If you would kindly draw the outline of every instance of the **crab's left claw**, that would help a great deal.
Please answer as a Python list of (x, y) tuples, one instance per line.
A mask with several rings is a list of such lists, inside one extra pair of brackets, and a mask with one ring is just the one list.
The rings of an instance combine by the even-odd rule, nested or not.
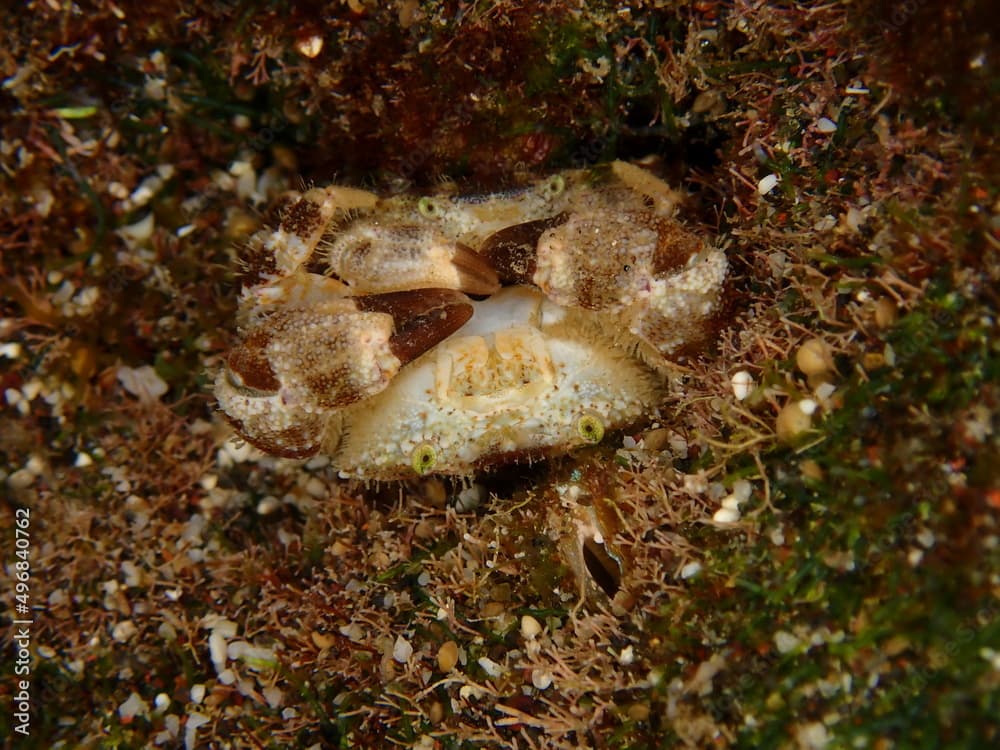
[(653, 211), (638, 209), (625, 210), (596, 206), (588, 210), (513, 226), (487, 239), (482, 251), (499, 270), (502, 280), (535, 284), (556, 304), (609, 314), (627, 325), (628, 329), (663, 355), (670, 355), (683, 345), (705, 337), (697, 335), (713, 315), (727, 271), (725, 254), (709, 246), (675, 220)]
[(713, 331), (717, 320), (722, 313), (723, 290), (728, 270), (728, 262), (723, 250), (707, 246), (686, 260), (683, 266), (652, 280), (649, 298), (633, 305), (626, 315), (630, 331), (665, 356), (675, 355), (683, 350), (690, 350), (704, 343)]
[(704, 247), (702, 240), (687, 231), (674, 220), (648, 212), (603, 210), (575, 213), (565, 222), (543, 233), (539, 238), (533, 282), (552, 300), (563, 305), (613, 312), (622, 310), (650, 296), (654, 281), (668, 276)]
[(311, 455), (323, 441), (322, 424), (336, 410), (381, 392), (402, 367), (461, 327), (472, 316), (472, 305), (463, 294), (445, 288), (337, 298), (318, 306), (279, 309), (257, 322), (225, 357), (225, 365), (216, 378), (216, 394), (220, 405), (243, 438), (269, 452), (287, 456)]
[(470, 319), (473, 313), (473, 306), (465, 294), (449, 289), (424, 289), (368, 295), (354, 298), (359, 310), (389, 315), (394, 323), (394, 330), (388, 341), (389, 347), (393, 354), (404, 364), (416, 358), (456, 331)]

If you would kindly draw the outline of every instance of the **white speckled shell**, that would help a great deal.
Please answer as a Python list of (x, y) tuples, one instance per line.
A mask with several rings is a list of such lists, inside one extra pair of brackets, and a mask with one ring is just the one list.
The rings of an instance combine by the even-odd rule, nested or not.
[(264, 450), (291, 458), (325, 452), (344, 478), (393, 479), (427, 473), (471, 475), (481, 468), (565, 451), (600, 440), (604, 432), (646, 419), (662, 399), (666, 358), (705, 341), (717, 314), (728, 267), (725, 255), (672, 218), (678, 195), (656, 177), (636, 166), (618, 162), (594, 169), (562, 172), (524, 189), (490, 195), (379, 198), (371, 193), (342, 187), (314, 188), (290, 204), (276, 229), (256, 234), (247, 244), (247, 282), (239, 308), (242, 341), (229, 353), (215, 383), (219, 404), (240, 435)]

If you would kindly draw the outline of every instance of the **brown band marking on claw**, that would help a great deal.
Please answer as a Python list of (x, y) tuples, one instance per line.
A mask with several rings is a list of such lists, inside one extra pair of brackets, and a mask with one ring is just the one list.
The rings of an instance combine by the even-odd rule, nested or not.
[(486, 239), (479, 251), (492, 265), (504, 285), (531, 283), (536, 269), (537, 243), (543, 232), (566, 222), (569, 217), (568, 213), (563, 212), (552, 217), (520, 223), (496, 232)]
[(662, 218), (658, 220), (650, 215), (646, 220), (650, 225), (655, 227), (658, 234), (658, 240), (652, 263), (652, 271), (657, 276), (663, 276), (673, 272), (685, 265), (690, 258), (703, 249), (704, 245), (702, 239), (688, 230), (675, 220)]
[(272, 337), (267, 332), (258, 329), (253, 331), (238, 345), (232, 348), (226, 355), (226, 363), (230, 371), (238, 377), (243, 386), (260, 391), (271, 393), (277, 392), (281, 385), (267, 357), (267, 347)]
[(456, 331), (470, 319), (473, 313), (473, 305), (463, 293), (449, 289), (424, 289), (356, 297), (355, 302), (360, 310), (385, 313), (392, 316), (396, 328), (389, 340), (390, 349), (403, 365), (411, 361), (436, 345)]

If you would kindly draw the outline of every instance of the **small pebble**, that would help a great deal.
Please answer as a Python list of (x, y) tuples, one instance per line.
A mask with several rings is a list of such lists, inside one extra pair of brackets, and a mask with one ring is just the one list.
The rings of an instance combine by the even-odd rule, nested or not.
[(739, 510), (724, 507), (717, 511), (713, 516), (713, 521), (724, 524), (735, 523), (739, 521), (741, 517)]
[(827, 382), (823, 382), (816, 386), (815, 391), (816, 396), (822, 401), (827, 401), (836, 391), (836, 385)]
[(503, 675), (504, 670), (502, 666), (488, 657), (480, 657), (477, 662), (487, 675), (492, 678), (497, 678)]
[(729, 495), (724, 498), (723, 499), (721, 504), (723, 509), (727, 509), (739, 511), (739, 506), (741, 501), (733, 495)]
[(471, 701), (475, 701), (482, 697), (484, 691), (473, 685), (463, 685), (459, 691), (459, 696), (462, 700)]
[(437, 659), (439, 670), (444, 673), (450, 672), (458, 663), (459, 653), (458, 647), (455, 641), (450, 640), (441, 645), (438, 651)]
[[(812, 414), (815, 410), (815, 402), (810, 399), (806, 399), (802, 401), (792, 401), (785, 405), (779, 413), (776, 420), (776, 431), (778, 438), (786, 442), (795, 440), (812, 427)], [(803, 401), (808, 402), (804, 409), (802, 405)]]
[(758, 194), (762, 196), (766, 195), (776, 187), (780, 180), (779, 175), (772, 173), (767, 175), (758, 182), (757, 187)]
[(485, 491), (482, 485), (475, 484), (462, 490), (458, 495), (455, 501), (455, 509), (460, 512), (468, 512), (478, 507), (484, 499)]
[(651, 713), (649, 705), (641, 703), (635, 703), (628, 708), (627, 713), (630, 720), (637, 722), (642, 722), (647, 721)]
[(824, 473), (822, 468), (814, 459), (805, 459), (799, 463), (800, 472), (805, 479), (818, 482), (824, 480)]
[(740, 503), (746, 502), (750, 498), (752, 491), (752, 486), (751, 482), (745, 479), (740, 479), (733, 482), (732, 493), (733, 497)]
[(490, 601), (483, 605), (482, 612), (482, 616), (485, 618), (494, 618), (499, 617), (504, 614), (507, 608), (504, 603), (496, 601)]
[(132, 692), (127, 700), (119, 706), (118, 711), (119, 715), (124, 722), (132, 719), (138, 715), (146, 715), (149, 711), (149, 706), (136, 692)]
[(882, 297), (875, 304), (874, 316), (876, 325), (880, 328), (885, 329), (890, 327), (895, 324), (898, 316), (897, 306), (893, 300), (887, 297)]
[(690, 579), (697, 575), (702, 569), (701, 563), (697, 561), (693, 561), (684, 565), (680, 572), (681, 579)]
[(774, 641), (779, 653), (786, 654), (800, 646), (801, 641), (796, 636), (786, 631), (781, 631), (775, 632)]
[(801, 372), (807, 376), (822, 375), (835, 369), (831, 350), (829, 346), (823, 339), (814, 338), (808, 340), (801, 345), (796, 352), (796, 365)]
[(408, 662), (413, 653), (413, 646), (401, 635), (397, 637), (397, 638), (394, 644), (393, 651), (393, 658), (396, 662), (404, 664)]
[(836, 132), (837, 126), (835, 122), (826, 117), (822, 117), (817, 122), (816, 126), (818, 131), (825, 134)]
[(716, 89), (709, 89), (698, 94), (691, 106), (691, 111), (695, 113), (704, 113), (709, 112), (713, 114), (721, 114), (725, 112), (725, 100), (723, 95)]
[(298, 39), (295, 43), (295, 48), (298, 53), (304, 57), (312, 59), (318, 56), (322, 50), (324, 45), (324, 38), (315, 34), (308, 37)]
[(117, 230), (118, 233), (130, 247), (134, 247), (148, 240), (152, 237), (155, 225), (154, 213), (150, 213), (142, 219), (130, 225), (123, 226)]
[(830, 738), (829, 732), (823, 723), (819, 722), (812, 722), (796, 728), (795, 736), (796, 742), (798, 747), (804, 750), (823, 750), (829, 744)]
[(745, 370), (741, 370), (733, 375), (731, 379), (731, 385), (735, 398), (739, 401), (745, 400), (752, 392), (754, 388), (754, 380), (751, 374)]
[(810, 398), (799, 400), (798, 405), (802, 412), (807, 415), (810, 416), (816, 412), (818, 405), (816, 401)]
[(542, 627), (536, 618), (530, 615), (524, 615), (521, 619), (521, 625), (520, 625), (522, 636), (527, 639), (531, 640), (538, 636), (542, 631)]
[(4, 344), (0, 345), (0, 357), (12, 359), (17, 359), (21, 356), (22, 350), (21, 344), (16, 342), (9, 342)]
[(531, 675), (532, 685), (539, 690), (544, 690), (551, 686), (553, 679), (551, 673), (538, 669), (534, 669)]
[(221, 672), (225, 667), (227, 656), (227, 646), (225, 637), (219, 629), (214, 629), (209, 636), (209, 646), (210, 658), (217, 673)]
[(117, 378), (126, 391), (144, 401), (151, 401), (159, 399), (168, 391), (169, 385), (158, 375), (153, 367), (149, 365), (144, 365), (138, 368), (124, 366), (118, 367)]
[(134, 623), (130, 620), (125, 620), (116, 624), (113, 629), (111, 634), (113, 639), (118, 642), (124, 643), (131, 639), (138, 631)]
[(615, 593), (612, 602), (612, 611), (617, 617), (621, 617), (632, 611), (636, 604), (636, 597), (627, 590), (621, 589)]
[(643, 434), (642, 439), (643, 445), (647, 450), (654, 451), (660, 451), (670, 445), (671, 441), (671, 430), (662, 427), (649, 430)]
[(270, 708), (274, 709), (278, 708), (283, 704), (284, 698), (283, 693), (279, 687), (273, 685), (263, 688), (262, 693)]

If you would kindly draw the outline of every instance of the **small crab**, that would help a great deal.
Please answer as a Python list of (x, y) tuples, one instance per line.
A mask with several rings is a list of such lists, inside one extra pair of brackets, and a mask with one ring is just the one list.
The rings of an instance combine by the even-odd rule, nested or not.
[(431, 473), (469, 475), (480, 469), (600, 442), (605, 432), (643, 419), (662, 399), (668, 358), (705, 340), (717, 315), (728, 265), (724, 254), (673, 219), (675, 195), (662, 181), (637, 166), (616, 161), (600, 168), (562, 172), (521, 190), (482, 196), (379, 197), (366, 191), (337, 186), (309, 190), (289, 203), (276, 230), (259, 232), (249, 240), (239, 316), (240, 340), (226, 355), (214, 387), (219, 404), (240, 436), (267, 453), (298, 458), (327, 453), (343, 477), (394, 479)]

